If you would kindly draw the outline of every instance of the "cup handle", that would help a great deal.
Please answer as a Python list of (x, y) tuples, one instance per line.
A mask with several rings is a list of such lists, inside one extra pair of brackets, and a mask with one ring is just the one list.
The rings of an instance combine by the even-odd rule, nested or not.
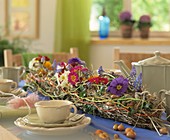
[(68, 119), (76, 115), (77, 113), (77, 107), (76, 106), (72, 104), (71, 106), (70, 104), (70, 109), (72, 109), (73, 107), (74, 111), (71, 115), (68, 115), (70, 116), (66, 119)]
[(26, 71), (26, 67), (25, 66), (21, 66), (20, 69), (21, 73), (19, 77), (21, 79), (23, 75), (24, 75)]
[(11, 90), (12, 90), (16, 89), (18, 85), (17, 86), (17, 82), (12, 82), (11, 86)]

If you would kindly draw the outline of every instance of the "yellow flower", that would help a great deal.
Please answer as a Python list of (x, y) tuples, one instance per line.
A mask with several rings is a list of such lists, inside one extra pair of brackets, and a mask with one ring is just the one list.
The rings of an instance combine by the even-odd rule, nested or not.
[(50, 61), (45, 61), (43, 65), (45, 67), (49, 69), (53, 66), (52, 65)]

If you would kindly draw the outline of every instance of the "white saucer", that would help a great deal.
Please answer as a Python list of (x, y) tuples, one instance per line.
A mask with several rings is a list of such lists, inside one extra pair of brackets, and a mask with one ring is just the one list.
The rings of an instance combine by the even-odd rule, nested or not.
[(19, 119), (17, 120), (22, 119), (20, 120), (26, 122), (24, 123), (31, 126), (44, 127), (48, 128), (61, 127), (67, 127), (76, 125), (76, 124), (81, 122), (84, 118), (85, 117), (84, 114), (76, 114), (76, 116), (80, 118), (80, 119), (73, 121), (72, 120), (73, 117), (70, 119), (63, 121), (65, 122), (57, 123), (45, 123), (40, 120), (37, 114), (38, 113), (33, 113), (35, 114), (31, 114), (21, 118), (17, 118)]
[(84, 117), (84, 119), (80, 122), (73, 126), (61, 127), (48, 128), (36, 126), (32, 126), (25, 123), (26, 122), (21, 119), (23, 118), (19, 118), (15, 121), (14, 122), (15, 125), (28, 131), (32, 133), (32, 134), (47, 135), (65, 135), (74, 133), (81, 130), (87, 126), (91, 123), (91, 118), (89, 117)]

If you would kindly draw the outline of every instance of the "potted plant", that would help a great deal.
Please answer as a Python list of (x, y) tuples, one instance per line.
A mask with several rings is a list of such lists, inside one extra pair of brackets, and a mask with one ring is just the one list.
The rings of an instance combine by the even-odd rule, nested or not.
[(139, 20), (138, 23), (138, 25), (137, 26), (140, 32), (140, 37), (143, 38), (148, 38), (149, 37), (150, 27), (152, 26), (151, 19), (149, 15), (142, 15)]
[(131, 38), (132, 37), (133, 27), (133, 26), (135, 22), (136, 21), (132, 19), (132, 14), (128, 11), (124, 11), (120, 13), (119, 18), (121, 26), (122, 36), (122, 37), (127, 38)]

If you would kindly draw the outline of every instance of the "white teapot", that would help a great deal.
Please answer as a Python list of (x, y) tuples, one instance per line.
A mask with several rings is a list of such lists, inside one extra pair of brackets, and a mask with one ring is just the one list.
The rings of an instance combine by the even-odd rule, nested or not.
[[(136, 72), (138, 76), (141, 72), (142, 74), (142, 84), (146, 89), (152, 93), (154, 92), (158, 92), (163, 89), (168, 90), (170, 90), (170, 60), (164, 58), (160, 56), (160, 52), (159, 51), (155, 51), (157, 52), (154, 52), (155, 56), (150, 58), (145, 59), (138, 62), (132, 62), (132, 67), (133, 65), (136, 69)], [(126, 77), (130, 75), (130, 70), (125, 65), (122, 60), (114, 62), (119, 65), (122, 72)]]

